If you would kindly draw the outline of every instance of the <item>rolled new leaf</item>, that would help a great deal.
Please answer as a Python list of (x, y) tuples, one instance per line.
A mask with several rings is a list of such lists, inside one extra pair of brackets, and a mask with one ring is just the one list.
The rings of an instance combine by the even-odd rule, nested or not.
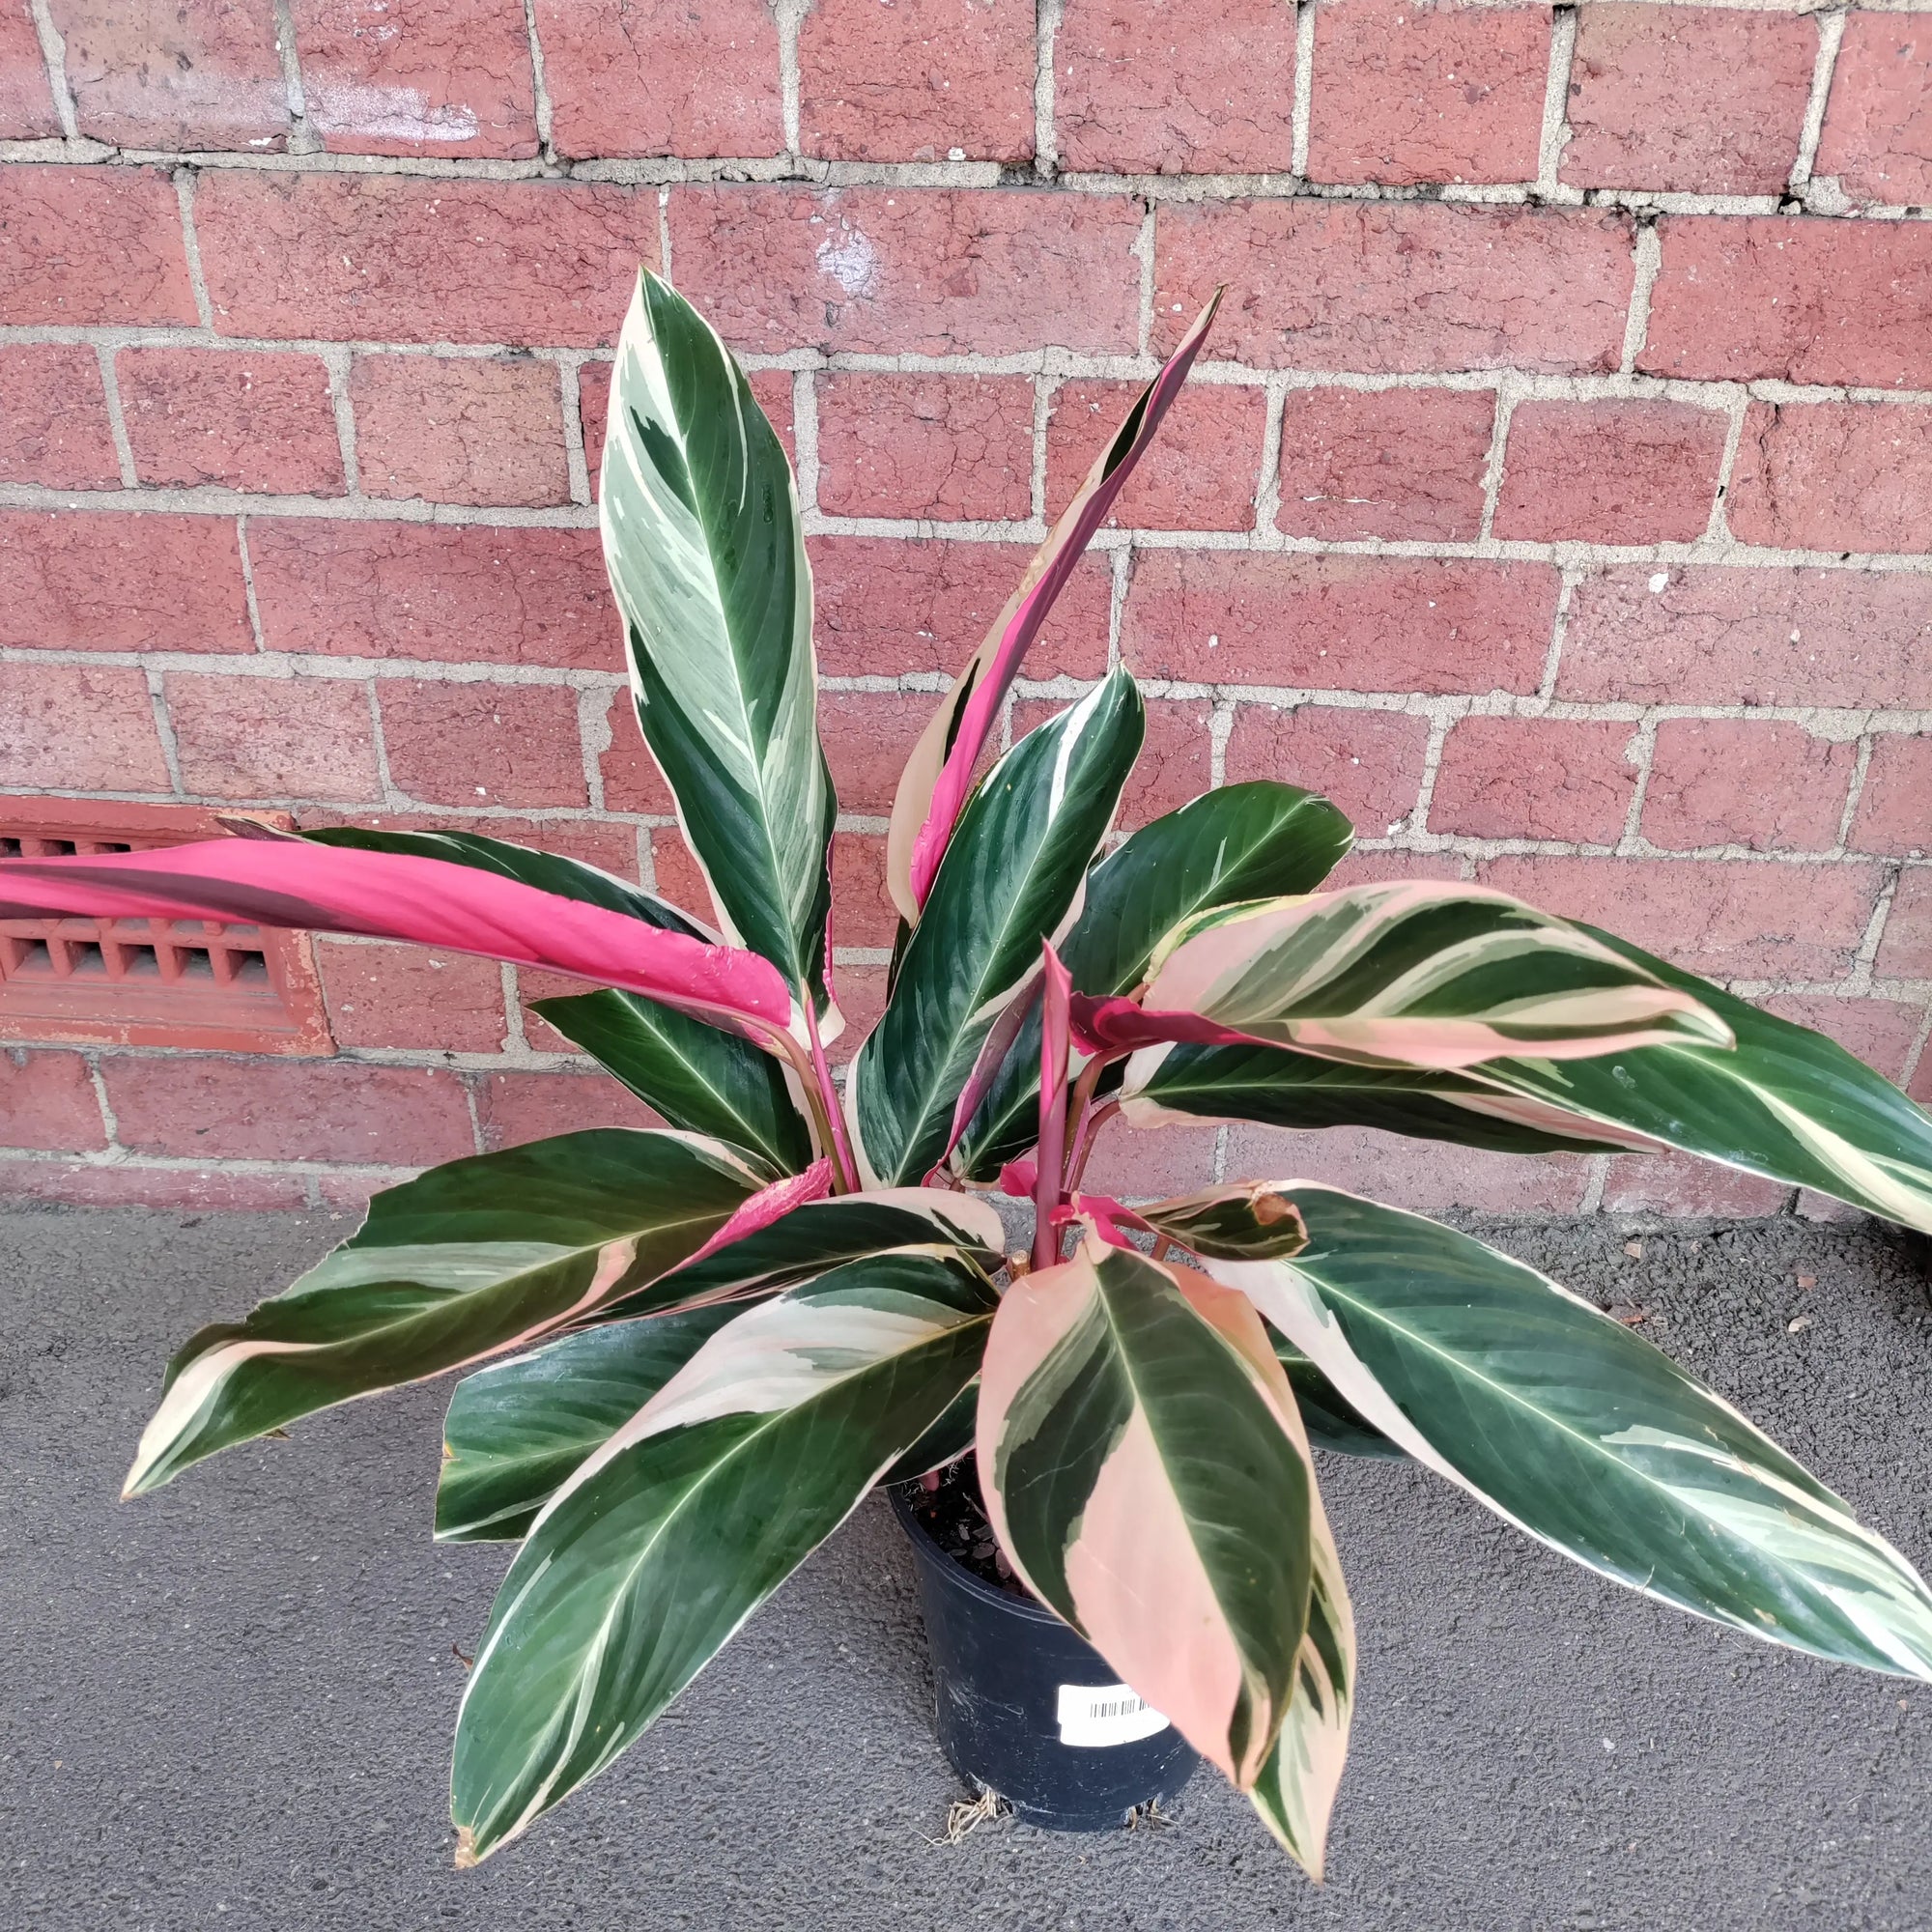
[[(1349, 848), (1353, 833), (1347, 818), (1324, 798), (1271, 781), (1256, 781), (1216, 789), (1137, 830), (1090, 871), (1081, 912), (1059, 949), (1075, 989), (1092, 996), (1125, 995), (1142, 983), (1158, 943), (1177, 925), (1206, 909), (1313, 891)], [(1034, 1145), (1039, 1039), (1038, 1014), (1031, 1013), (1019, 1028), (959, 1141), (953, 1164), (968, 1179), (986, 1182)]]
[(546, 1501), (594, 1451), (645, 1405), (719, 1328), (744, 1311), (731, 1303), (714, 1303), (644, 1321), (627, 1321), (572, 1333), (474, 1372), (456, 1385), (443, 1426), (444, 1456), (436, 1495), (435, 1534), (438, 1541), (521, 1540)]
[(838, 1027), (826, 980), (830, 839), (837, 804), (816, 728), (810, 579), (790, 466), (741, 368), (707, 322), (661, 278), (642, 270), (617, 344), (601, 476), (600, 516), (607, 567), (624, 625), (639, 726), (673, 798), (684, 836), (704, 874), (725, 936), (772, 960), (803, 1001)]
[(1195, 1252), (1214, 1278), (1243, 1291), (1373, 1426), (1508, 1520), (1602, 1575), (1705, 1617), (1820, 1657), (1932, 1681), (1932, 1593), (1895, 1549), (1856, 1520), (1847, 1505), (1719, 1397), (1629, 1329), (1532, 1269), (1435, 1222), (1298, 1179), (1211, 1190), (1144, 1210), (1155, 1226)]
[(374, 1197), (363, 1228), (283, 1293), (258, 1305), (243, 1321), (204, 1327), (169, 1363), (160, 1404), (142, 1436), (124, 1492), (130, 1495), (162, 1486), (193, 1462), (334, 1404), (438, 1374), (529, 1343), (668, 1272), (700, 1249), (759, 1195), (765, 1177), (723, 1144), (663, 1131), (594, 1129), (448, 1164)]
[(452, 1781), (459, 1865), (475, 1863), (600, 1770), (648, 1726), (750, 1615), (847, 1516), (876, 1480), (949, 1409), (975, 1376), (997, 1298), (982, 1275), (963, 1262), (904, 1255), (876, 1257), (841, 1267), (746, 1312), (718, 1331), (658, 1393), (582, 1463), (542, 1511), (501, 1587), (469, 1678), (458, 1721)]
[(1609, 934), (1583, 928), (1616, 954), (1702, 1004), (1734, 1034), (1736, 1050), (1722, 1053), (1690, 1039), (1673, 1039), (1558, 1066), (1531, 1058), (1486, 1063), (1478, 1076), (1504, 1097), (1569, 1119), (1579, 1131), (1620, 1130), (1792, 1185), (1806, 1186), (1922, 1232), (1932, 1233), (1932, 1118), (1891, 1084), (1826, 1037), (1763, 1010)]
[(1089, 1238), (1072, 1261), (1028, 1274), (1007, 1289), (985, 1351), (978, 1425), (980, 1487), (1001, 1546), (1031, 1589), (1092, 1642), (1119, 1675), (1241, 1789), (1252, 1787), (1268, 1762), (1290, 1707), (1309, 1606), (1314, 1475), (1293, 1399), (1253, 1310), (1208, 1280)]
[(398, 939), (545, 969), (638, 992), (721, 1027), (765, 1041), (793, 1029), (794, 1003), (781, 974), (757, 954), (716, 945), (582, 898), (566, 897), (492, 869), (405, 852), (363, 850), (300, 840), (224, 838), (169, 848), (109, 855), (0, 860), (0, 916), (213, 920)]
[(591, 993), (534, 1001), (530, 1009), (595, 1060), (673, 1126), (714, 1136), (752, 1154), (781, 1172), (799, 1172), (814, 1158), (810, 1125), (791, 1099), (781, 1063), (749, 1042), (640, 995), (603, 988)]
[(1186, 380), (1212, 322), (1221, 296), (1217, 290), (1152, 382), (1145, 389), (1034, 557), (1013, 593), (919, 739), (899, 780), (888, 832), (887, 875), (889, 890), (904, 921), (916, 925), (972, 785), (971, 775), (991, 735), (1020, 665), (1092, 537), (1098, 530)]
[(1082, 700), (1023, 737), (1000, 761), (972, 799), (922, 918), (902, 956), (886, 1012), (853, 1063), (846, 1091), (846, 1111), (867, 1186), (917, 1183), (945, 1156), (952, 1135), (956, 1107), (997, 1020), (1032, 986), (1040, 970), (1042, 939), (1058, 940), (1077, 914), (1088, 867), (1110, 825), (1144, 735), (1144, 707), (1131, 676), (1116, 670)]
[[(1094, 1045), (1118, 1050), (1173, 1042), (1278, 1045), (1354, 1064), (1456, 1070), (1511, 1053), (1566, 1061), (1675, 1038), (1729, 1047), (1730, 1030), (1701, 1003), (1574, 924), (1496, 892), (1447, 882), (1395, 882), (1210, 912), (1184, 923), (1162, 944), (1144, 999), (1077, 1003), (1073, 1022)], [(1128, 1071), (1129, 1086), (1143, 1086), (1151, 1069), (1146, 1062)]]

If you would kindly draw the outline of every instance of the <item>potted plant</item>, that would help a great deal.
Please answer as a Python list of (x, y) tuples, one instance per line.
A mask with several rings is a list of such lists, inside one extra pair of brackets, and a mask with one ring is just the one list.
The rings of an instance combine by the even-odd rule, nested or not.
[[(1320, 887), (1350, 833), (1328, 802), (1275, 782), (1218, 789), (1106, 847), (1144, 725), (1135, 681), (1120, 669), (978, 772), (1028, 643), (1187, 376), (1213, 304), (1147, 388), (938, 711), (907, 766), (891, 824), (891, 887), (903, 918), (885, 1013), (836, 1086), (827, 854), (836, 802), (816, 732), (810, 584), (789, 467), (739, 367), (699, 314), (645, 273), (618, 345), (602, 485), (602, 523), (642, 728), (710, 887), (717, 927), (595, 867), (475, 836), (339, 830), (0, 866), (0, 912), (127, 920), (207, 917), (410, 939), (576, 976), (599, 988), (538, 1009), (663, 1116), (663, 1129), (585, 1131), (440, 1167), (375, 1198), (361, 1230), (284, 1293), (191, 1338), (172, 1362), (126, 1486), (131, 1495), (326, 1406), (455, 1369), (436, 1533), (520, 1543), (478, 1649), (457, 1726), (452, 1798), (462, 1864), (484, 1858), (614, 1759), (873, 1487), (936, 1473), (988, 1522), (971, 1544), (1024, 1589), (1011, 1634), (971, 1658), (936, 1613), (948, 1687), (998, 1701), (1002, 1685), (1073, 1685), (1087, 1703), (1027, 1720), (1055, 1748), (1106, 1755), (1095, 1722), (1125, 1718), (1146, 1791), (1185, 1771), (1184, 1744), (1234, 1780), (1288, 1850), (1318, 1876), (1353, 1696), (1351, 1614), (1309, 1444), (1413, 1456), (1530, 1534), (1605, 1576), (1763, 1638), (1878, 1670), (1932, 1679), (1932, 1596), (1907, 1563), (1741, 1415), (1629, 1330), (1532, 1270), (1436, 1222), (1293, 1178), (1226, 1184), (1134, 1210), (1082, 1188), (1101, 1126), (1222, 1117), (1297, 1128), (1364, 1123), (1484, 1150), (1680, 1148), (1932, 1230), (1932, 1121), (1846, 1052), (1603, 933), (1462, 883)], [(1031, 1248), (1009, 1255), (989, 1188), (1033, 1205)], [(928, 1577), (958, 1566), (927, 1539)]]

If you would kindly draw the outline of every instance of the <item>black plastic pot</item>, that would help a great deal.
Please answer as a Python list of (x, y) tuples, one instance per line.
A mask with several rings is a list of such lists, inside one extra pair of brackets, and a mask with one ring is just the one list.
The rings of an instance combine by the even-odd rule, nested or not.
[(988, 1585), (946, 1552), (920, 1522), (903, 1489), (894, 1489), (892, 1504), (914, 1548), (934, 1676), (938, 1738), (949, 1760), (968, 1783), (995, 1792), (1025, 1821), (1050, 1829), (1079, 1832), (1118, 1828), (1134, 1806), (1179, 1794), (1199, 1760), (1172, 1725), (1136, 1737), (1152, 1719), (1091, 1645), (1038, 1604)]

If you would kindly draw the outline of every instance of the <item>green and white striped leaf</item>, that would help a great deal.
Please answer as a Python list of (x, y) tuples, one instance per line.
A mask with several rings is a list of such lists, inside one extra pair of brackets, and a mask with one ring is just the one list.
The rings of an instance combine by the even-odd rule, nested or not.
[(1328, 1059), (1451, 1070), (1526, 1049), (1552, 1060), (1590, 1056), (1674, 1037), (1728, 1047), (1730, 1032), (1700, 1003), (1573, 924), (1493, 891), (1448, 882), (1398, 881), (1203, 914), (1179, 927), (1161, 946), (1144, 1003), (1147, 1038), (1159, 1038), (1160, 1014), (1197, 1017), (1214, 1031), (1182, 1027), (1165, 1037), (1293, 1047)]
[(846, 1095), (847, 1116), (868, 1187), (917, 1183), (944, 1156), (952, 1140), (955, 1105), (996, 1021), (1040, 972), (1042, 939), (1059, 940), (1079, 913), (1087, 867), (1108, 830), (1145, 732), (1145, 709), (1131, 676), (1117, 670), (1078, 703), (1029, 733), (999, 761), (970, 800), (952, 835), (921, 919), (902, 956), (886, 1012), (851, 1065)]
[(1201, 1276), (1090, 1238), (1072, 1261), (1025, 1275), (1006, 1290), (985, 1353), (978, 1417), (981, 1490), (1001, 1545), (1031, 1590), (1090, 1640), (1118, 1674), (1240, 1788), (1251, 1788), (1266, 1765), (1290, 1707), (1309, 1606), (1314, 1480), (1305, 1438), (1286, 1381), (1252, 1308)]
[(648, 1283), (696, 1253), (768, 1178), (721, 1143), (677, 1133), (597, 1128), (445, 1165), (374, 1198), (363, 1228), (282, 1294), (261, 1303), (242, 1322), (211, 1325), (194, 1336), (168, 1365), (161, 1404), (144, 1433), (124, 1491), (130, 1495), (157, 1488), (198, 1460), (336, 1403), (435, 1375), (528, 1342)]
[(1243, 1291), (1373, 1426), (1511, 1522), (1603, 1575), (1716, 1621), (1818, 1656), (1932, 1681), (1932, 1594), (1901, 1555), (1856, 1520), (1845, 1504), (1723, 1401), (1630, 1330), (1539, 1273), (1440, 1224), (1310, 1182), (1287, 1181), (1210, 1191), (1146, 1210), (1153, 1225), (1195, 1251), (1214, 1277)]
[(1523, 1153), (1653, 1150), (1657, 1143), (1530, 1099), (1503, 1094), (1475, 1074), (1369, 1065), (1321, 1059), (1295, 1050), (1248, 1044), (1225, 1045), (1178, 1044), (1133, 1055), (1122, 1093), (1122, 1115), (1133, 1127), (1150, 1128), (1201, 1118), (1244, 1120), (1297, 1131), (1357, 1125), (1495, 1151)]
[(941, 1189), (906, 1188), (819, 1198), (611, 1303), (589, 1319), (600, 1321), (624, 1320), (711, 1301), (767, 1295), (844, 1263), (892, 1250), (919, 1251), (941, 1257), (960, 1255), (986, 1273), (996, 1272), (1002, 1263), (1004, 1231), (996, 1208), (982, 1198)]
[(1268, 1336), (1295, 1400), (1296, 1406), (1312, 1446), (1343, 1454), (1377, 1459), (1402, 1459), (1406, 1452), (1367, 1422), (1346, 1402), (1312, 1360), (1272, 1329)]
[(605, 988), (592, 993), (533, 1001), (531, 1009), (592, 1057), (674, 1127), (713, 1136), (751, 1153), (779, 1173), (800, 1173), (815, 1156), (810, 1125), (789, 1095), (784, 1064), (751, 1043), (640, 995)]
[[(1083, 910), (1058, 950), (1076, 991), (1092, 995), (1127, 994), (1141, 983), (1159, 941), (1180, 922), (1211, 907), (1311, 892), (1347, 851), (1353, 836), (1348, 819), (1324, 798), (1274, 781), (1258, 781), (1216, 789), (1139, 829), (1089, 874)], [(1036, 1143), (1038, 1106), (1039, 1019), (1031, 1014), (963, 1135), (953, 1159), (956, 1169), (971, 1179), (990, 1182), (1004, 1164), (1026, 1153)]]
[(502, 1585), (466, 1688), (457, 1731), (451, 1796), (461, 1864), (475, 1863), (608, 1764), (660, 1714), (758, 1605), (840, 1523), (878, 1478), (948, 1409), (976, 1374), (997, 1297), (975, 1268), (926, 1256), (894, 1254), (848, 1264), (743, 1314), (713, 1336), (645, 1406), (590, 1456), (543, 1510)]
[(744, 1312), (737, 1306), (720, 1302), (642, 1321), (616, 1322), (565, 1335), (533, 1350), (494, 1363), (466, 1377), (454, 1390), (443, 1427), (444, 1456), (437, 1490), (435, 1530), (437, 1541), (521, 1540), (544, 1503), (587, 1457), (643, 1406), (719, 1328)]
[(1600, 1060), (1553, 1064), (1520, 1058), (1485, 1064), (1480, 1076), (1517, 1098), (1568, 1113), (1576, 1121), (1614, 1127), (1786, 1183), (1809, 1187), (1922, 1232), (1932, 1233), (1932, 1119), (1898, 1089), (1821, 1034), (1775, 1016), (1607, 933), (1592, 933), (1605, 947), (1700, 1002), (1735, 1034), (1736, 1050), (1724, 1053), (1685, 1040), (1623, 1050)]
[(299, 838), (309, 843), (434, 859), (485, 871), (561, 896), (635, 918), (651, 926), (712, 942), (718, 935), (669, 903), (636, 884), (582, 861), (463, 831), (416, 831), (334, 827), (301, 833)]
[(1352, 1613), (1335, 1547), (1318, 1495), (1312, 1493), (1311, 1544), (1313, 1562), (1307, 1632), (1297, 1660), (1293, 1697), (1276, 1746), (1248, 1797), (1276, 1838), (1318, 1884), (1323, 1877), (1328, 1823), (1346, 1761), (1354, 1695), (1355, 1647)]
[(816, 731), (810, 579), (789, 463), (736, 361), (709, 325), (664, 281), (643, 270), (618, 341), (601, 478), (600, 511), (607, 565), (628, 640), (633, 688), (643, 736), (674, 797), (682, 830), (706, 878), (725, 937), (764, 954), (837, 1030), (825, 981), (829, 843), (837, 804)]

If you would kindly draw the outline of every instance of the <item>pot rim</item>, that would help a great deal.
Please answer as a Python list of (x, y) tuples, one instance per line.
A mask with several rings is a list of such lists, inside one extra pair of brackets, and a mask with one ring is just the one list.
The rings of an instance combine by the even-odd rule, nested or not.
[(1031, 1597), (1021, 1597), (989, 1584), (941, 1546), (917, 1516), (906, 1494), (916, 1478), (887, 1487), (888, 1499), (901, 1525), (922, 1554), (944, 1563), (951, 1578), (969, 1595), (1029, 1622), (1053, 1626), (1079, 1635), (1065, 1620)]

